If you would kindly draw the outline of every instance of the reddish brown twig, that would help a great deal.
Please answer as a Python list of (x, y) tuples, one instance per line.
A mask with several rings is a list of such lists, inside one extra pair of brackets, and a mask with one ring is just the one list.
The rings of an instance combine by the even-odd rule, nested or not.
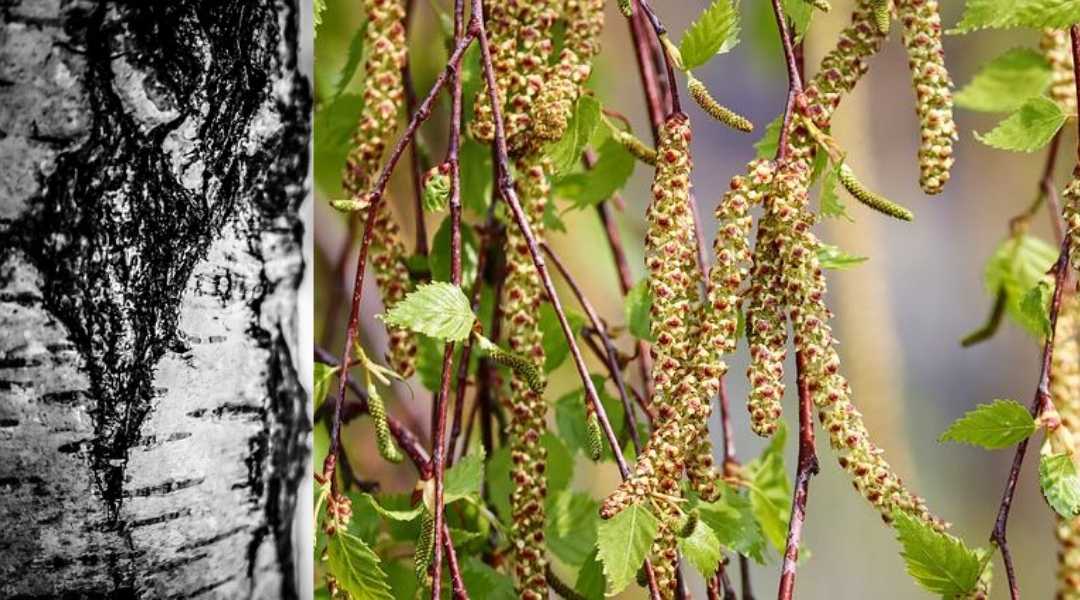
[(806, 367), (804, 358), (801, 352), (797, 352), (796, 358), (799, 405), (799, 438), (798, 461), (794, 493), (779, 587), (778, 600), (791, 600), (794, 590), (799, 546), (806, 513), (810, 478), (818, 473), (819, 468), (815, 448), (813, 416), (813, 407), (805, 374)]
[[(424, 167), (421, 160), (421, 154), (418, 143), (412, 143), (410, 147), (410, 157), (411, 165), (410, 174), (413, 191), (415, 226), (415, 254), (426, 257), (429, 251), (422, 196), (423, 195), (422, 174)], [(402, 65), (401, 72), (404, 91), (406, 114), (410, 115), (414, 113), (418, 101), (407, 55)], [(405, 39), (408, 40), (415, 6), (415, 0), (406, 0), (404, 21)]]
[(796, 50), (780, 0), (772, 0), (773, 10), (781, 40), (788, 73), (788, 93), (778, 146), (777, 160), (782, 161), (787, 158), (789, 136), (791, 127), (791, 121), (794, 115), (795, 100), (802, 91), (802, 79), (799, 59)]

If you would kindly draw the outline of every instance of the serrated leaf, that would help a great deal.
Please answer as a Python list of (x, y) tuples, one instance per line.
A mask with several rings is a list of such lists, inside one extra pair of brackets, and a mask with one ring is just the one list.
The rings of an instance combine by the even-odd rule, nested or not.
[(838, 173), (843, 164), (839, 164), (832, 168), (826, 169), (824, 177), (821, 183), (820, 206), (820, 214), (825, 217), (841, 218), (853, 223), (854, 221), (847, 212), (846, 205), (842, 202), (838, 193)]
[(444, 498), (446, 504), (468, 496), (479, 494), (484, 477), (484, 462), (485, 456), (483, 446), (463, 457), (444, 473)]
[(783, 0), (783, 9), (789, 20), (794, 38), (796, 43), (802, 40), (808, 30), (814, 14), (815, 10), (811, 3), (806, 0)]
[(517, 596), (512, 579), (489, 566), (476, 556), (465, 556), (461, 561), (462, 578), (469, 596), (473, 598), (482, 598), (496, 600), (516, 600)]
[(367, 493), (361, 493), (353, 499), (354, 506), (370, 506), (374, 512), (389, 520), (403, 522), (410, 522), (417, 518), (425, 509), (423, 504), (419, 502), (416, 506), (406, 509), (396, 509), (385, 507), (373, 496)]
[(1027, 292), (1021, 300), (1019, 308), (1027, 321), (1035, 325), (1042, 338), (1050, 336), (1051, 325), (1049, 315), (1049, 308), (1053, 291), (1047, 281), (1041, 281)]
[(597, 545), (598, 553), (608, 585), (607, 595), (613, 595), (621, 591), (635, 581), (637, 571), (641, 567), (656, 536), (658, 524), (658, 520), (646, 506), (636, 503), (626, 508), (611, 519), (602, 521), (599, 525)]
[[(367, 22), (365, 21), (354, 33), (351, 41), (349, 47), (345, 62), (339, 74), (335, 87), (334, 98), (336, 98), (345, 92), (349, 85), (356, 77), (357, 73), (361, 66), (365, 48), (365, 43)], [(364, 75), (361, 71), (359, 80), (364, 81)], [(355, 91), (357, 93), (363, 93), (363, 89)]]
[(999, 449), (1011, 446), (1030, 436), (1038, 427), (1027, 408), (1013, 400), (997, 399), (990, 403), (979, 406), (951, 424), (940, 437), (938, 441), (949, 441), (974, 445), (989, 449)]
[(338, 367), (319, 362), (314, 362), (314, 379), (312, 395), (313, 399), (314, 410), (317, 412), (325, 400), (329, 391), (335, 375), (338, 371)]
[[(764, 563), (767, 542), (755, 514), (755, 507), (749, 498), (730, 487), (725, 487), (720, 499), (710, 503), (699, 502), (696, 507), (703, 522), (709, 525), (720, 544), (754, 560), (759, 563)], [(778, 519), (778, 510), (773, 502), (765, 502), (758, 505), (770, 511), (771, 519)]]
[(379, 557), (361, 538), (347, 530), (340, 530), (328, 540), (328, 557), (326, 565), (328, 572), (333, 575), (339, 587), (355, 600), (393, 600), (387, 576), (381, 566)]
[(548, 146), (546, 152), (548, 157), (551, 161), (554, 173), (558, 175), (570, 172), (580, 163), (582, 154), (594, 131), (600, 122), (601, 109), (600, 102), (594, 97), (590, 95), (582, 95), (576, 103), (565, 133), (562, 138)]
[(350, 93), (341, 95), (324, 105), (316, 112), (313, 122), (314, 160), (314, 175), (316, 185), (326, 197), (339, 198), (343, 196), (341, 181), (347, 154), (351, 146), (352, 134), (357, 124), (357, 116), (363, 108), (364, 100), (362, 96)]
[(548, 548), (555, 556), (568, 565), (578, 567), (585, 563), (596, 544), (598, 520), (598, 503), (586, 494), (567, 490), (562, 490), (554, 493), (549, 493), (549, 500), (547, 504), (547, 520), (545, 530), (545, 540)]
[(836, 270), (848, 270), (868, 260), (868, 258), (859, 256), (851, 255), (842, 250), (837, 246), (821, 243), (818, 249), (818, 259), (822, 268)]
[(463, 340), (470, 335), (476, 317), (472, 310), (468, 299), (459, 287), (446, 282), (432, 282), (419, 287), (382, 316), (382, 320), (389, 325), (401, 327), (438, 339), (455, 342)]
[(732, 0), (714, 0), (688, 28), (681, 38), (679, 49), (685, 70), (689, 70), (702, 66), (717, 54), (727, 52), (737, 44), (739, 31), (738, 14)]
[(1060, 515), (1065, 518), (1070, 519), (1080, 514), (1080, 476), (1073, 461), (1067, 453), (1041, 455), (1039, 468), (1040, 484), (1044, 496), (1051, 507)]
[(679, 549), (690, 563), (706, 578), (713, 577), (723, 557), (719, 540), (709, 525), (700, 519), (689, 537), (678, 539)]
[(984, 144), (999, 149), (1024, 152), (1032, 152), (1041, 148), (1048, 144), (1066, 120), (1066, 116), (1055, 101), (1040, 96), (1028, 100), (1014, 113), (985, 135), (975, 132), (975, 137)]
[(791, 502), (791, 484), (784, 465), (783, 452), (787, 437), (786, 427), (781, 426), (774, 435), (772, 440), (759, 457), (747, 465), (747, 471), (751, 482), (750, 493), (750, 501), (754, 515), (766, 537), (777, 550), (783, 552), (785, 548), (788, 522), (790, 518)]
[(967, 548), (962, 541), (948, 534), (937, 532), (926, 522), (896, 510), (893, 514), (894, 525), (903, 548), (901, 554), (905, 561), (907, 572), (928, 591), (950, 598), (961, 597), (974, 589), (982, 572), (983, 564), (978, 553)]
[(985, 28), (1004, 28), (1019, 27), (1065, 29), (1080, 22), (1080, 5), (1073, 0), (967, 0), (965, 12), (961, 20), (950, 33), (966, 33)]
[(609, 135), (597, 150), (597, 161), (592, 168), (572, 173), (561, 178), (555, 183), (555, 192), (558, 197), (572, 201), (573, 207), (579, 209), (591, 207), (609, 199), (617, 191), (623, 187), (632, 175), (638, 161), (623, 147)]
[(1051, 82), (1052, 72), (1047, 59), (1038, 51), (1027, 48), (1012, 48), (983, 66), (970, 82), (955, 94), (956, 105), (971, 110), (989, 112), (1010, 112), (1018, 109), (1029, 99), (1043, 94)]
[(773, 120), (767, 125), (761, 138), (753, 145), (756, 152), (756, 158), (761, 159), (774, 159), (778, 151), (780, 134), (783, 124), (783, 114)]
[(1056, 259), (1058, 250), (1051, 245), (1034, 236), (1024, 235), (1017, 238), (1011, 237), (1002, 242), (995, 251), (988, 263), (984, 275), (984, 281), (988, 292), (994, 297), (1002, 290), (1006, 298), (1006, 313), (1015, 321), (1036, 337), (1042, 337), (1043, 326), (1040, 320), (1030, 318), (1027, 312), (1020, 307), (1026, 293), (1046, 278), (1046, 274)]
[(1016, 5), (1022, 0), (966, 0), (964, 14), (954, 29), (950, 30), (949, 33), (956, 34), (968, 33), (979, 29), (997, 27), (1007, 27), (1015, 24), (1015, 19), (1013, 15)]
[(651, 333), (651, 312), (652, 300), (647, 279), (641, 279), (628, 292), (624, 301), (624, 312), (628, 329), (635, 338), (649, 342), (653, 341)]
[(577, 579), (575, 583), (575, 588), (581, 596), (587, 600), (603, 600), (606, 586), (606, 581), (604, 577), (602, 565), (598, 557), (598, 552), (594, 547), (593, 549), (578, 571)]
[[(539, 313), (539, 326), (542, 337), (542, 344), (545, 352), (544, 373), (550, 373), (561, 365), (569, 355), (569, 346), (556, 313), (551, 304), (546, 302), (541, 305)], [(585, 323), (585, 318), (576, 312), (564, 309), (564, 313), (576, 338)]]

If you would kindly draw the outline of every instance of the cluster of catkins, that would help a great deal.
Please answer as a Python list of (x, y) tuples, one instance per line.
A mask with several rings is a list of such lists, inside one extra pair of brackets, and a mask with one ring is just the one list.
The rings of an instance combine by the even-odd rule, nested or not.
[(1065, 30), (1045, 29), (1040, 42), (1040, 46), (1051, 68), (1052, 77), (1049, 92), (1050, 97), (1059, 105), (1066, 114), (1077, 114), (1077, 99), (1075, 83), (1075, 77), (1069, 32)]
[[(1054, 406), (1061, 418), (1061, 425), (1075, 436), (1080, 434), (1080, 296), (1072, 293), (1062, 300), (1056, 326), (1050, 385), (1050, 393)], [(1058, 598), (1062, 600), (1080, 600), (1080, 517), (1068, 519), (1058, 516), (1055, 531), (1059, 544), (1058, 557)]]
[[(513, 0), (486, 3), (486, 20), (500, 110), (509, 154), (515, 158), (516, 191), (534, 236), (540, 241), (543, 233), (543, 217), (550, 195), (551, 164), (543, 156), (543, 146), (564, 136), (574, 106), (591, 71), (591, 61), (599, 50), (599, 37), (603, 22), (603, 0)], [(544, 355), (538, 317), (544, 294), (541, 280), (536, 272), (525, 236), (513, 222), (507, 228), (505, 251), (507, 268), (501, 303), (504, 315), (503, 329), (512, 352), (536, 364), (536, 369), (514, 369), (509, 392), (502, 400), (511, 416), (509, 427), (514, 488), (511, 498), (513, 561), (518, 591), (522, 598), (537, 599), (548, 597), (544, 543), (544, 513), (546, 453), (540, 439), (546, 428), (542, 373)], [(494, 110), (486, 83), (477, 98), (469, 131), (479, 141), (493, 143), (496, 131)], [(563, 47), (557, 58), (552, 56), (554, 29), (560, 21), (564, 26)], [(590, 424), (596, 420), (590, 409)]]
[[(402, 0), (364, 0), (367, 19), (365, 35), (366, 60), (365, 64), (366, 82), (363, 107), (353, 141), (353, 146), (347, 157), (343, 181), (344, 190), (359, 206), (359, 213), (350, 217), (366, 220), (368, 210), (376, 210), (370, 252), (375, 277), (384, 305), (388, 310), (404, 299), (412, 286), (405, 262), (406, 254), (399, 227), (386, 201), (379, 202), (377, 207), (370, 206), (369, 195), (382, 166), (384, 153), (398, 126), (398, 111), (403, 104), (404, 92), (401, 70), (406, 61), (405, 10)], [(415, 371), (416, 340), (406, 329), (390, 328), (389, 333), (389, 361), (391, 368), (403, 377), (408, 377)]]

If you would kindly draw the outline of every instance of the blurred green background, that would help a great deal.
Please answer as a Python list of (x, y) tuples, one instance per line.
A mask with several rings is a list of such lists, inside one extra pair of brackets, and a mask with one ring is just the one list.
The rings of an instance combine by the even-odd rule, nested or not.
[[(855, 222), (831, 220), (818, 227), (824, 240), (870, 260), (849, 271), (829, 272), (830, 298), (843, 366), (871, 432), (899, 473), (971, 545), (986, 545), (1012, 454), (936, 443), (937, 436), (953, 420), (978, 403), (1006, 397), (1028, 404), (1038, 376), (1039, 346), (1017, 326), (1008, 321), (991, 341), (963, 350), (958, 340), (981, 324), (992, 303), (982, 285), (983, 265), (1007, 233), (1008, 219), (1033, 200), (1045, 154), (1020, 155), (991, 149), (975, 141), (972, 131), (989, 131), (1000, 117), (956, 110), (960, 136), (953, 178), (939, 197), (925, 197), (917, 186), (917, 121), (906, 58), (896, 25), (884, 51), (872, 60), (870, 73), (836, 114), (834, 133), (865, 183), (916, 212), (914, 224), (889, 220), (852, 201), (847, 204)], [(928, 598), (905, 573), (891, 530), (854, 490), (819, 435), (820, 475), (812, 480), (805, 543), (813, 555), (800, 566), (796, 593), (802, 598)], [(694, 129), (694, 185), (709, 242), (716, 228), (710, 214), (729, 182), (755, 154), (751, 144), (784, 106), (786, 79), (769, 2), (743, 2), (742, 43), (696, 72), (720, 101), (755, 122), (758, 131), (748, 136), (723, 127), (687, 102)], [(330, 317), (331, 306), (344, 307), (355, 258), (350, 259), (344, 278), (335, 281), (333, 266), (346, 234), (345, 220), (325, 202), (338, 196), (343, 140), (328, 136), (328, 119), (355, 119), (349, 111), (325, 112), (316, 121), (316, 334), (318, 344), (338, 354), (344, 329), (343, 316)], [(1039, 495), (1033, 449), (1025, 466), (1010, 522), (1009, 536), (1021, 587), (1029, 598), (1051, 597), (1056, 563), (1052, 514)], [(568, 230), (548, 237), (609, 323), (622, 323), (622, 305), (614, 269), (594, 210), (563, 213)], [(626, 23), (610, 3), (603, 46), (591, 83), (604, 105), (630, 117), (638, 134), (647, 139), (647, 119)], [(361, 3), (330, 0), (316, 39), (316, 100), (325, 108), (336, 93), (340, 71), (361, 18)], [(986, 32), (946, 39), (946, 61), (958, 86), (965, 84), (980, 65), (1014, 45), (1037, 46), (1037, 33)], [(417, 1), (409, 51), (417, 89), (422, 97), (446, 59), (438, 23), (428, 2)], [(366, 419), (345, 430), (353, 467), (390, 491), (409, 491), (416, 480), (411, 468), (390, 468), (378, 458)], [(620, 224), (632, 266), (639, 278), (650, 170), (639, 165), (627, 189)], [(750, 432), (744, 405), (746, 354), (742, 342), (727, 379), (739, 458), (748, 462), (765, 444)], [(832, 14), (816, 17), (805, 42), (808, 76), (849, 18), (850, 0), (834, 0)], [(389, 408), (426, 435), (430, 396), (414, 383), (415, 394), (402, 387)], [(574, 485), (602, 498), (619, 480), (613, 464), (578, 463)], [(658, 3), (658, 10), (671, 31), (680, 33), (705, 5), (704, 1)], [(384, 349), (386, 336), (374, 316), (383, 310), (375, 293), (366, 293), (362, 311), (365, 347)], [(412, 222), (407, 159), (393, 178), (390, 197), (402, 223)], [(441, 157), (445, 140), (444, 109), (423, 128), (421, 138), (433, 157)], [(780, 565), (775, 556), (772, 564), (754, 567), (753, 578), (758, 598), (774, 594)], [(569, 360), (553, 375), (547, 396), (553, 400), (579, 384)], [(1057, 171), (1063, 186), (1075, 157), (1063, 151)], [(956, 23), (963, 3), (946, 2), (945, 27)], [(1048, 218), (1041, 212), (1032, 232), (1051, 240)], [(700, 579), (687, 568), (695, 597), (705, 597)], [(995, 598), (1005, 591), (1000, 561), (996, 565)], [(786, 419), (794, 425), (791, 397), (785, 399)], [(1070, 129), (1062, 147), (1075, 147), (1075, 136)], [(426, 222), (431, 237), (442, 216)], [(787, 462), (792, 469), (796, 448), (789, 444)], [(406, 224), (404, 231), (411, 249), (414, 230)], [(563, 300), (573, 306), (571, 293), (563, 287)], [(637, 589), (620, 597), (644, 597)]]

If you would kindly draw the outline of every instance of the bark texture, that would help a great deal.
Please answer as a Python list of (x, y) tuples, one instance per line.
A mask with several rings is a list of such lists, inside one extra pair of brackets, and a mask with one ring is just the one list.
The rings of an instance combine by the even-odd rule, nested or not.
[(303, 268), (298, 208), (306, 192), (309, 89), (297, 70), (298, 0), (197, 1), (0, 0), (0, 458), (0, 598), (295, 598), (297, 582), (291, 528), (297, 487), (307, 464), (309, 426), (296, 361), (296, 295)]

